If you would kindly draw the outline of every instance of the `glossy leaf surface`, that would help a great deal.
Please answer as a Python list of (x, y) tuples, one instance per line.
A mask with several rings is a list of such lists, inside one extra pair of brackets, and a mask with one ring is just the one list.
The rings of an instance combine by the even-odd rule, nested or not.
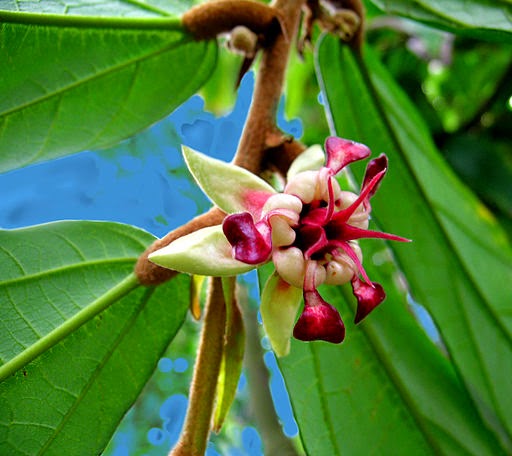
[[(1, 232), (2, 260), (1, 306), (4, 326), (1, 331), (2, 362), (8, 361), (15, 355), (29, 357), (27, 353), (35, 344), (43, 342), (45, 352), (0, 383), (0, 454), (98, 454), (104, 448), (121, 418), (137, 397), (153, 370), (159, 358), (181, 325), (188, 307), (188, 279), (182, 276), (157, 289), (140, 287), (130, 277), (135, 259), (152, 236), (134, 228), (113, 223), (60, 222), (26, 229)], [(49, 345), (49, 332), (71, 323), (80, 312), (93, 307), (102, 299), (107, 301), (106, 310), (90, 318), (69, 336)], [(111, 290), (117, 287), (124, 289), (115, 296)]]
[(82, 0), (66, 0), (52, 1), (26, 0), (21, 1), (17, 0), (5, 0), (0, 3), (2, 9), (9, 11), (28, 13), (38, 13), (68, 15), (124, 17), (160, 16), (181, 14), (200, 1), (188, 0), (155, 0), (135, 1), (109, 0), (93, 2)]
[(387, 13), (399, 15), (440, 28), (449, 30), (453, 32), (484, 39), (512, 42), (512, 6), (508, 0), (417, 0), (413, 1), (405, 0), (370, 0), (376, 5)]
[[(411, 104), (368, 49), (362, 61), (346, 47), (342, 47), (333, 39), (326, 38), (320, 45), (318, 63), (333, 131), (343, 137), (354, 138), (370, 146), (374, 154), (384, 152), (389, 156), (390, 168), (388, 175), (372, 205), (374, 218), (384, 231), (397, 233), (414, 240), (412, 246), (391, 245), (398, 262), (404, 272), (414, 298), (427, 307), (435, 319), (454, 364), (483, 419), (509, 451), (512, 447), (512, 406), (510, 392), (511, 364), (504, 361), (512, 358), (512, 324), (510, 308), (512, 269), (512, 256), (507, 240), (491, 215), (456, 178), (439, 156), (423, 123)], [(363, 169), (355, 166), (354, 173), (361, 179)]]
[(83, 150), (108, 146), (136, 133), (172, 111), (194, 93), (208, 78), (216, 62), (216, 44), (212, 42), (197, 42), (185, 32), (178, 17), (143, 17), (131, 18), (29, 14), (0, 11), (0, 61), (7, 62), (9, 71), (4, 71), (0, 76), (0, 172)]

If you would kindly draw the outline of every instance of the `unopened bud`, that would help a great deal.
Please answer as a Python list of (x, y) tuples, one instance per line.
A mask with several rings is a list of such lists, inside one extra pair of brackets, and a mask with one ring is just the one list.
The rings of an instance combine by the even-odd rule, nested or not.
[(258, 39), (257, 35), (245, 26), (237, 26), (231, 31), (230, 38), (228, 42), (228, 48), (232, 51), (243, 55), (246, 57), (251, 58), (255, 55), (257, 48)]

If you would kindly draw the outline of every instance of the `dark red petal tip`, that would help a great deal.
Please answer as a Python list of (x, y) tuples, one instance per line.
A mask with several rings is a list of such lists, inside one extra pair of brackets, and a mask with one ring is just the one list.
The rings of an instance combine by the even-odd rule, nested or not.
[(367, 197), (369, 199), (374, 195), (378, 188), (387, 171), (388, 165), (388, 160), (386, 154), (381, 154), (380, 156), (368, 162), (362, 184), (362, 189), (364, 189), (372, 180), (375, 176), (380, 175), (379, 179), (373, 185), (373, 187)]
[(347, 165), (355, 161), (363, 159), (370, 155), (370, 149), (365, 145), (345, 139), (336, 137), (328, 137), (325, 143), (327, 158), (326, 166), (332, 170), (334, 174), (336, 174)]
[(357, 276), (353, 276), (352, 283), (353, 292), (358, 302), (356, 315), (354, 320), (356, 324), (363, 320), (366, 316), (384, 300), (386, 296), (383, 288), (380, 284), (373, 282), (371, 285), (361, 280)]
[(258, 231), (250, 213), (246, 212), (245, 213), (233, 214), (226, 217), (223, 223), (223, 231), (229, 243), (233, 246), (234, 258), (248, 264), (259, 264), (267, 261), (271, 253), (272, 246), (270, 240), (266, 240), (262, 234)]
[(345, 327), (337, 309), (323, 300), (318, 292), (314, 291), (304, 291), (305, 307), (294, 328), (293, 335), (297, 340), (307, 341), (322, 340), (337, 344), (343, 342), (345, 335)]

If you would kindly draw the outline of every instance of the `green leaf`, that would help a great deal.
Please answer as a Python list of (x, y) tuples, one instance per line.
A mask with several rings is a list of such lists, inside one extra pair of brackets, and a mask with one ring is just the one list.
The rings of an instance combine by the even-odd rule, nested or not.
[(508, 0), (417, 0), (413, 1), (407, 0), (370, 0), (374, 4), (387, 13), (399, 15), (460, 34), (483, 39), (512, 42), (512, 6)]
[[(465, 390), (449, 362), (426, 336), (407, 308), (406, 295), (396, 287), (395, 268), (389, 263), (389, 256), (378, 241), (362, 241), (362, 246), (366, 259), (365, 268), (372, 279), (385, 285), (387, 299), (357, 326), (352, 323), (355, 315), (355, 301), (349, 284), (339, 287), (330, 286), (320, 287), (323, 298), (338, 307), (347, 328), (347, 339), (340, 345), (318, 342), (305, 343), (293, 339), (290, 355), (279, 359), (307, 455), (364, 455), (368, 454), (419, 455), (443, 454), (456, 455), (497, 455), (503, 453), (493, 436), (483, 425)], [(379, 268), (373, 265), (371, 259), (375, 255), (381, 259)]]
[(88, 149), (106, 147), (134, 134), (168, 114), (198, 90), (208, 78), (214, 67), (216, 59), (216, 44), (212, 42), (196, 42), (184, 30), (178, 17), (129, 18), (16, 13), (0, 10), (0, 61), (8, 63), (9, 70), (0, 74), (0, 172)]
[(495, 43), (483, 42), (471, 42), (470, 46), (464, 45), (464, 40), (459, 40), (463, 42), (454, 48), (452, 61), (448, 65), (428, 74), (423, 83), (422, 87), (427, 98), (435, 109), (446, 131), (453, 132), (458, 130), (463, 131), (485, 112), (489, 110), (496, 96), (496, 92), (507, 78), (512, 59), (512, 46)]
[(142, 1), (138, 0), (125, 1), (113, 0), (105, 0), (97, 2), (92, 2), (85, 0), (65, 0), (53, 1), (27, 0), (4, 0), (1, 4), (1, 9), (21, 13), (28, 13), (64, 15), (77, 16), (75, 15), (87, 16), (131, 17), (177, 15), (183, 13), (196, 4), (201, 2), (197, 0), (146, 0)]
[[(106, 445), (122, 417), (137, 397), (153, 370), (159, 358), (181, 325), (188, 306), (189, 278), (182, 276), (157, 289), (139, 286), (132, 273), (135, 260), (152, 238), (149, 234), (131, 227), (114, 223), (86, 222), (58, 222), (25, 229), (0, 232), (1, 262), (0, 302), (2, 318), (0, 338), (2, 381), (0, 388), (0, 453), (12, 455), (53, 454), (99, 454)], [(22, 358), (24, 368), (17, 370), (10, 361)], [(107, 309), (99, 314), (98, 303), (103, 301)], [(33, 346), (40, 344), (38, 353), (30, 352)], [(76, 323), (89, 308), (89, 316)]]
[[(434, 317), (457, 371), (486, 424), (509, 452), (512, 448), (512, 397), (510, 393), (511, 364), (503, 361), (512, 358), (512, 323), (510, 305), (512, 274), (512, 253), (505, 235), (485, 207), (459, 182), (440, 157), (425, 126), (412, 105), (367, 48), (363, 60), (328, 36), (320, 44), (318, 66), (324, 89), (326, 105), (333, 129), (337, 134), (365, 143), (376, 153), (386, 152), (391, 166), (388, 175), (372, 202), (373, 218), (384, 231), (400, 234), (414, 240), (412, 245), (391, 244), (392, 248), (415, 299), (426, 307)], [(356, 165), (354, 172), (361, 179), (364, 170)]]
[[(21, 229), (0, 231), (0, 306), (2, 317), (0, 324), (0, 362), (4, 364), (17, 356), (98, 300), (107, 292), (131, 275), (136, 258), (154, 238), (144, 231), (116, 223), (96, 222), (58, 222)], [(133, 281), (131, 289), (138, 285)]]

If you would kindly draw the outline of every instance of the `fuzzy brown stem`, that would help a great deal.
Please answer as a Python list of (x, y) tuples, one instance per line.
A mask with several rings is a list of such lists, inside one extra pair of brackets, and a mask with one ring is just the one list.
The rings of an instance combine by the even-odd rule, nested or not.
[(272, 7), (259, 2), (248, 0), (216, 0), (195, 6), (185, 13), (182, 17), (183, 26), (199, 40), (211, 39), (222, 33), (227, 33), (237, 26), (243, 25), (248, 28), (256, 34), (267, 34), (272, 28), (276, 27), (279, 21), (279, 12)]
[(198, 351), (189, 397), (189, 402), (183, 430), (181, 434), (180, 439), (174, 449), (170, 452), (169, 456), (203, 456), (205, 452), (211, 427), (211, 419), (215, 400), (215, 396), (222, 357), (226, 324), (226, 309), (221, 278), (211, 278), (205, 310), (205, 314)]
[(237, 165), (245, 168), (256, 174), (260, 174), (262, 170), (262, 162), (269, 145), (269, 140), (279, 133), (275, 123), (278, 105), (282, 94), (285, 75), (291, 45), (294, 41), (300, 20), (301, 8), (304, 1), (300, 0), (276, 0), (272, 6), (281, 12), (283, 32), (278, 35), (272, 45), (264, 51), (257, 77), (251, 106), (239, 146), (233, 162)]
[[(305, 0), (276, 0), (272, 8), (281, 19), (282, 31), (264, 51), (254, 90), (253, 99), (243, 133), (233, 163), (259, 175), (271, 156), (276, 157), (282, 145), (288, 143), (277, 128), (275, 122), (279, 100), (281, 96), (292, 39), (289, 37), (295, 37), (300, 19), (302, 5)], [(148, 259), (148, 255), (154, 251), (167, 245), (175, 239), (204, 227), (220, 224), (226, 214), (214, 207), (208, 213), (201, 215), (157, 241), (142, 254), (137, 263), (135, 271), (140, 283), (144, 285), (158, 285), (173, 277), (177, 272), (152, 264)], [(254, 8), (254, 2), (246, 0), (237, 1), (220, 0), (200, 5), (205, 8), (209, 5), (208, 21), (215, 22), (213, 14), (215, 8), (226, 9), (226, 5), (237, 4), (241, 7), (250, 3), (249, 8)], [(204, 23), (199, 14), (197, 9), (193, 8), (194, 13), (185, 13), (183, 20), (190, 25), (194, 16), (197, 24)], [(291, 150), (295, 156), (301, 146), (281, 148)], [(276, 148), (276, 138), (284, 138)], [(281, 165), (286, 166), (284, 163), (291, 161), (285, 159)]]

